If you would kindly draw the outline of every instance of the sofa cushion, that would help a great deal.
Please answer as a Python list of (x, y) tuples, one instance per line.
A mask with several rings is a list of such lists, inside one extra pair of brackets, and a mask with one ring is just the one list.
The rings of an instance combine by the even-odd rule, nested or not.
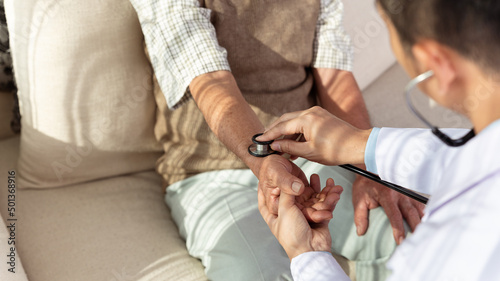
[(9, 28), (16, 79), (18, 83), (22, 122), (21, 150), (18, 168), (20, 187), (50, 187), (61, 186), (118, 175), (153, 169), (161, 147), (157, 144), (153, 132), (155, 120), (155, 104), (152, 89), (152, 71), (143, 51), (143, 37), (135, 11), (127, 0), (50, 1), (34, 0), (6, 1), (6, 12)]
[[(33, 281), (66, 281), (91, 280), (95, 281), (128, 280), (207, 280), (201, 263), (189, 255), (165, 204), (160, 186), (160, 178), (154, 171), (150, 171), (74, 185), (70, 188), (34, 189), (18, 189), (16, 193), (16, 213), (18, 228), (16, 235), (18, 251), (29, 279)], [(20, 138), (12, 138), (0, 142), (0, 170), (4, 176), (1, 181), (7, 180), (6, 172), (15, 168)], [(7, 188), (0, 188), (0, 211), (3, 218), (7, 217)]]

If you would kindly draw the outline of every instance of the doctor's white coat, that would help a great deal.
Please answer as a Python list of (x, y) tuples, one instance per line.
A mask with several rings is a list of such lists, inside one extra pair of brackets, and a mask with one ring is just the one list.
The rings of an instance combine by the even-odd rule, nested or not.
[[(414, 233), (399, 246), (388, 264), (393, 273), (389, 280), (407, 281), (418, 280), (461, 281), (482, 280), (500, 280), (500, 121), (496, 121), (461, 148), (448, 147), (435, 137), (428, 129), (404, 129), (382, 128), (379, 134), (375, 151), (375, 156), (378, 172), (382, 179), (431, 195), (425, 211), (425, 215)], [(324, 253), (310, 252), (294, 258), (291, 266), (294, 280), (348, 280), (334, 259)], [(459, 137), (467, 133), (467, 130), (445, 130), (450, 136)]]

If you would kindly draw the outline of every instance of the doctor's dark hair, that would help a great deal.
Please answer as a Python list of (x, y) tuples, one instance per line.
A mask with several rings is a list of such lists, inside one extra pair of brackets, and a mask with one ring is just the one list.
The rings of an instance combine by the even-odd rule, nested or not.
[(419, 39), (424, 38), (432, 39), (455, 50), (464, 57), (487, 69), (500, 73), (500, 0), (377, 0), (377, 2), (393, 24), (407, 53), (411, 55), (411, 48)]

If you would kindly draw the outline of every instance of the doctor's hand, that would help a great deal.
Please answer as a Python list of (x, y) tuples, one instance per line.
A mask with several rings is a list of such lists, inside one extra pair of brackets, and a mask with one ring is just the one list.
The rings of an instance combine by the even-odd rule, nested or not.
[[(302, 157), (312, 161), (327, 165), (354, 164), (360, 164), (364, 163), (364, 154), (366, 143), (370, 134), (371, 130), (362, 130), (358, 129), (336, 117), (321, 107), (314, 107), (304, 111), (285, 114), (271, 124), (263, 135), (256, 139), (260, 141), (264, 141), (275, 140), (271, 145), (272, 149), (295, 156)], [(302, 134), (302, 141), (295, 141), (288, 138), (274, 140), (282, 136), (292, 136)]]
[[(259, 211), (271, 230), (285, 250), (290, 260), (303, 253), (311, 251), (331, 251), (331, 237), (328, 227), (328, 223), (332, 217), (332, 213), (343, 189), (335, 185), (332, 179), (328, 179), (326, 187), (319, 193), (314, 193), (302, 203), (298, 203), (299, 199), (296, 197), (283, 192), (280, 197), (278, 214), (273, 214), (267, 209), (264, 192), (260, 187), (258, 192), (259, 206)], [(323, 213), (324, 219), (316, 223), (307, 221), (306, 217), (315, 213)]]
[(369, 226), (369, 210), (379, 207), (383, 207), (392, 227), (395, 240), (398, 245), (402, 242), (405, 236), (405, 232), (403, 222), (404, 218), (413, 232), (419, 223), (420, 223), (425, 205), (403, 195), (386, 187), (362, 177), (358, 176), (353, 184), (352, 197), (354, 212), (354, 220), (357, 230), (357, 234), (361, 236), (365, 234)]

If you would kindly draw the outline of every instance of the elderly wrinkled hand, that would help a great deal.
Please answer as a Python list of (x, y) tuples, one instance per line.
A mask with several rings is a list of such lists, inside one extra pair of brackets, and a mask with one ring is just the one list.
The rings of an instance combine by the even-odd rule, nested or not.
[(404, 219), (410, 227), (411, 231), (415, 231), (416, 228), (424, 214), (423, 212), (425, 205), (419, 202), (379, 184), (362, 177), (358, 177), (353, 184), (352, 191), (352, 198), (354, 210), (354, 220), (357, 230), (357, 234), (361, 236), (365, 234), (369, 226), (369, 211), (380, 206), (383, 208), (389, 220), (393, 230), (393, 235), (397, 244), (401, 244), (405, 237)]
[[(259, 188), (258, 196), (259, 200), (259, 210), (261, 214), (273, 233), (279, 241), (291, 259), (303, 253), (311, 251), (330, 251), (331, 247), (331, 236), (328, 227), (328, 223), (332, 217), (332, 213), (339, 199), (343, 188), (335, 185), (333, 179), (328, 179), (327, 185), (322, 191), (311, 193), (309, 197), (297, 197), (283, 192), (279, 197), (279, 203), (278, 214), (274, 214), (269, 211), (266, 205), (266, 198), (261, 188)], [(316, 174), (311, 177), (311, 182), (315, 190), (319, 190), (319, 178)]]
[(274, 214), (278, 214), (278, 199), (281, 193), (284, 192), (291, 195), (302, 196), (310, 196), (313, 192), (303, 171), (296, 165), (284, 157), (277, 155), (270, 155), (264, 159), (259, 171), (259, 189), (263, 192), (265, 200), (265, 204), (270, 212)]

